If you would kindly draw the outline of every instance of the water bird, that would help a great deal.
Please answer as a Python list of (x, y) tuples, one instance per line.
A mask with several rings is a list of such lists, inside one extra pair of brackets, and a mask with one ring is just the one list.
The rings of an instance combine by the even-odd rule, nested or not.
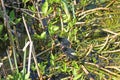
[(62, 46), (62, 50), (64, 54), (65, 54), (71, 59), (78, 59), (76, 53), (74, 52), (76, 51), (71, 48), (66, 47)]
[(70, 41), (66, 38), (61, 37), (57, 35), (54, 36), (55, 38), (56, 39), (60, 42), (61, 46), (68, 47), (72, 46), (71, 45)]

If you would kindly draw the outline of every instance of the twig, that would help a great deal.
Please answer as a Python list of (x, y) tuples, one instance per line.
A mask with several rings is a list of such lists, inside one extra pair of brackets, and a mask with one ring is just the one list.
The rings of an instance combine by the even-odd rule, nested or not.
[(64, 30), (64, 26), (62, 16), (61, 12), (62, 13), (60, 9), (60, 17), (61, 26), (61, 30), (62, 32)]
[[(37, 57), (43, 54), (44, 53), (45, 53), (53, 48), (48, 48), (48, 49), (41, 52), (36, 55), (36, 57)], [(55, 46), (55, 47), (60, 46), (60, 44), (56, 45)]]
[(18, 34), (17, 33), (16, 28), (17, 27), (13, 26), (15, 37), (16, 46), (17, 50), (20, 49), (18, 38)]
[(91, 45), (89, 50), (88, 51), (85, 56), (86, 57), (90, 54), (93, 48), (93, 46)]
[[(15, 9), (21, 11), (26, 14), (34, 18), (39, 21), (39, 18), (36, 17), (31, 14), (32, 13), (36, 13), (38, 12), (34, 12), (27, 9), (19, 8), (12, 6), (5, 5), (7, 6), (7, 7)], [(40, 12), (39, 11), (39, 13), (40, 13)]]
[(120, 52), (120, 49), (116, 50), (110, 51), (103, 51), (100, 53), (115, 53)]
[(38, 7), (39, 6), (35, 4), (38, 4), (32, 1), (34, 6), (36, 9), (38, 13), (37, 13), (39, 21), (41, 24), (43, 29), (45, 29), (45, 25), (44, 27), (42, 20), (41, 15), (39, 12), (40, 12)]
[(107, 60), (107, 62), (110, 62), (108, 60), (109, 59), (103, 56), (99, 55), (99, 59), (100, 58)]
[(88, 74), (89, 76), (89, 80), (94, 80), (93, 77), (90, 76), (89, 74), (90, 74), (87, 70), (82, 64), (81, 67), (87, 76)]
[(108, 35), (105, 42), (98, 52), (101, 52), (105, 47), (108, 43), (109, 39), (109, 35)]
[(23, 22), (28, 36), (30, 42), (32, 42), (32, 40), (29, 33), (26, 22), (24, 16), (22, 15)]
[(106, 8), (112, 5), (116, 0), (112, 0), (114, 1), (110, 1), (110, 2), (106, 7)]
[[(11, 51), (9, 47), (9, 53), (8, 51), (10, 58), (12, 55), (12, 49)], [(3, 61), (9, 58), (9, 57), (6, 56), (1, 59)], [(7, 53), (7, 55), (8, 55), (8, 54)]]
[(116, 35), (118, 34), (114, 32), (107, 29), (102, 29), (103, 31)]
[(41, 52), (36, 55), (36, 57), (37, 57), (43, 54), (44, 53), (45, 53), (52, 49), (53, 48), (48, 48), (48, 49)]
[(23, 14), (22, 17), (23, 21), (27, 34), (29, 39), (28, 43), (24, 46), (23, 50), (24, 52), (25, 50), (24, 49), (26, 49), (28, 45), (30, 45), (29, 52), (28, 67), (28, 72), (30, 75), (30, 68), (31, 60), (32, 48), (32, 41), (28, 30), (27, 25), (25, 21)]
[(1, 67), (1, 66), (4, 64), (0, 62), (0, 69)]
[(82, 25), (86, 23), (84, 22), (77, 22), (74, 24), (78, 25)]
[(11, 30), (8, 17), (6, 11), (6, 9), (4, 5), (4, 1), (2, 0), (1, 1), (4, 14), (4, 24), (7, 28), (10, 42), (13, 50), (13, 54), (16, 68), (17, 70), (17, 74), (19, 72), (18, 69), (17, 61), (16, 57), (16, 53), (15, 46), (13, 38), (11, 31)]
[(30, 43), (30, 41), (28, 41), (25, 45), (23, 49), (22, 49), (24, 52)]
[[(32, 50), (32, 52), (33, 57), (36, 67), (39, 78), (40, 79), (41, 78), (40, 71), (38, 67), (38, 65), (35, 54), (34, 45), (33, 45), (32, 49), (30, 47), (30, 50)], [(23, 22), (28, 36), (29, 40), (32, 46), (32, 40), (29, 33), (25, 19), (23, 15), (22, 16)], [(30, 54), (29, 53), (29, 55), (30, 55)]]
[(109, 8), (104, 8), (100, 7), (102, 8), (97, 8), (88, 10), (83, 12), (82, 13), (78, 12), (75, 14), (81, 13), (77, 16), (81, 16), (90, 12), (102, 10), (109, 10)]
[(120, 68), (119, 70), (120, 66), (105, 66), (105, 68), (109, 68), (114, 69), (120, 72)]
[(6, 50), (8, 57), (11, 69), (13, 72), (13, 67), (12, 62), (10, 58), (10, 57), (12, 53), (8, 53), (11, 51), (8, 50), (10, 49)]
[(88, 15), (93, 13), (98, 10), (108, 10), (108, 8), (94, 8), (96, 9), (91, 9), (83, 12), (78, 15), (78, 17), (81, 17), (79, 18), (77, 19), (80, 20), (87, 16)]
[(31, 59), (32, 50), (33, 42), (31, 42), (29, 48), (30, 46), (29, 50), (29, 54), (28, 65), (28, 73), (30, 73), (30, 69)]
[(99, 65), (93, 63), (85, 62), (85, 64), (97, 67), (98, 68), (101, 70), (102, 70), (108, 73), (117, 77), (120, 77), (120, 75), (113, 72), (109, 70), (99, 66)]

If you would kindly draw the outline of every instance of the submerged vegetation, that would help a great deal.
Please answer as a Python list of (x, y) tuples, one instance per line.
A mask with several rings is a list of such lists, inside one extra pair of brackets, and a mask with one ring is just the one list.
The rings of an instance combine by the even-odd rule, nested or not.
[(119, 80), (120, 78), (120, 20), (120, 0), (12, 0), (0, 0), (0, 58), (0, 80)]

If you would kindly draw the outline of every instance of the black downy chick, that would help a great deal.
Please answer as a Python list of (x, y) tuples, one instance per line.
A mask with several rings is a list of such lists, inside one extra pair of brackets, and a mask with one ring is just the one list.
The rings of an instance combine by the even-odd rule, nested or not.
[(76, 55), (75, 51), (71, 48), (66, 47), (62, 46), (62, 51), (71, 59), (76, 59), (77, 61), (78, 57)]
[(70, 41), (68, 39), (60, 37), (61, 36), (55, 35), (55, 38), (60, 42), (61, 46), (68, 47), (72, 46), (71, 45)]

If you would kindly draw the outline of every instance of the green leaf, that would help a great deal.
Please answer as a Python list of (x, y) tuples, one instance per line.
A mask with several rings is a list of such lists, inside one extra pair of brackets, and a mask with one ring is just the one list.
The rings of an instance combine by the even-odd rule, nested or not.
[(67, 70), (67, 66), (66, 63), (64, 63), (63, 68), (64, 72), (68, 71)]
[(23, 3), (27, 3), (29, 0), (22, 0)]
[(53, 54), (51, 54), (51, 59), (54, 60), (55, 58)]
[(80, 3), (83, 7), (84, 6), (87, 4), (87, 0), (81, 0)]
[(41, 33), (40, 37), (41, 39), (45, 39), (46, 37), (46, 32), (45, 31)]
[(76, 76), (77, 74), (77, 69), (73, 69), (73, 75)]
[(0, 36), (0, 40), (5, 41), (8, 39), (8, 35), (6, 34), (5, 33), (4, 38), (1, 38)]
[(27, 73), (25, 76), (25, 80), (28, 80), (30, 75), (30, 73)]
[(55, 63), (54, 60), (55, 58), (53, 54), (51, 54), (50, 58), (51, 58), (50, 62), (54, 67)]
[(19, 18), (15, 20), (15, 23), (18, 24), (21, 20), (21, 18)]
[(12, 75), (8, 75), (6, 78), (6, 80), (14, 80), (14, 77)]
[(36, 8), (33, 6), (28, 6), (28, 8), (34, 12), (36, 11)]
[(62, 1), (60, 0), (54, 0), (54, 2), (59, 3)]
[(36, 34), (33, 35), (34, 39), (41, 39), (40, 35)]
[(69, 12), (67, 3), (63, 0), (62, 1), (62, 5), (64, 10), (66, 14), (66, 18), (63, 19), (65, 19), (64, 22), (66, 22), (70, 21), (70, 19), (71, 17)]
[(76, 61), (73, 61), (72, 64), (73, 67), (77, 69), (79, 68), (79, 67)]
[(51, 35), (55, 33), (55, 32), (59, 30), (59, 26), (51, 25), (49, 27), (49, 31)]
[(50, 62), (51, 62), (51, 66), (52, 64), (54, 67), (55, 63), (52, 59)]
[(53, 31), (54, 32), (58, 30), (59, 28), (59, 26), (56, 26), (54, 25), (50, 27), (50, 31)]
[(60, 0), (49, 0), (47, 1), (51, 4), (56, 3), (60, 3), (62, 1)]
[(83, 74), (82, 72), (81, 74), (77, 74), (73, 79), (74, 80), (79, 80)]
[(10, 19), (12, 22), (15, 18), (15, 14), (13, 9), (12, 12), (11, 10), (9, 17), (10, 15)]
[(54, 0), (49, 0), (47, 1), (51, 4), (53, 4)]
[(100, 2), (101, 4), (106, 2), (106, 0), (100, 0)]
[(48, 8), (48, 2), (47, 1), (45, 2), (44, 3), (42, 7), (42, 11), (44, 14), (45, 16), (47, 14)]
[(57, 31), (59, 28), (59, 26), (53, 26), (53, 31)]
[(6, 33), (4, 36), (4, 40), (5, 42), (8, 38), (8, 35)]
[(43, 32), (39, 35), (40, 34), (35, 34), (33, 35), (34, 39), (45, 39), (46, 37), (46, 32), (45, 31)]
[(40, 69), (42, 74), (46, 73), (45, 72), (46, 65), (43, 63), (38, 63), (38, 65)]
[(0, 25), (0, 34), (2, 34), (3, 29), (3, 25)]
[(48, 11), (47, 10), (47, 15), (51, 13), (52, 11), (53, 13), (53, 7), (50, 7)]
[(33, 65), (32, 64), (31, 68), (34, 72), (36, 69), (37, 68)]

